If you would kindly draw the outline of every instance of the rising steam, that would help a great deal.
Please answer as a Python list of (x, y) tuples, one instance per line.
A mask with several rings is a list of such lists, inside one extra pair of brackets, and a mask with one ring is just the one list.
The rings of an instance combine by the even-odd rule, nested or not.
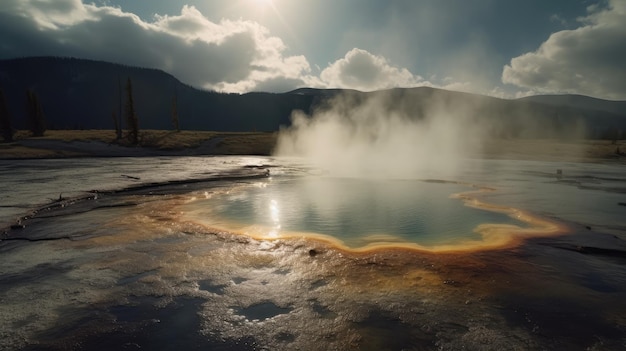
[(416, 109), (399, 108), (400, 102), (390, 93), (369, 94), (363, 99), (347, 93), (338, 95), (316, 109), (311, 116), (299, 111), (292, 113), (292, 126), (280, 130), (275, 155), (303, 157), (309, 162), (335, 176), (350, 177), (369, 177), (408, 178), (455, 175), (459, 170), (459, 162), (465, 157), (480, 150), (481, 129), (462, 111), (472, 106), (465, 106), (431, 103)]

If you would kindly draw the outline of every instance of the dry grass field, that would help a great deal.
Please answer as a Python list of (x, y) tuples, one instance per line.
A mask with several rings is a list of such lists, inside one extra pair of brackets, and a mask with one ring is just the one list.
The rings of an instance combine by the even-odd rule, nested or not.
[[(139, 145), (130, 145), (126, 139), (116, 140), (115, 130), (48, 130), (43, 137), (31, 137), (29, 131), (18, 131), (14, 137), (15, 141), (11, 143), (0, 143), (0, 158), (8, 159), (25, 158), (70, 157), (85, 156), (100, 156), (103, 146), (116, 149), (121, 156), (126, 150), (130, 156), (140, 154), (143, 149), (147, 155), (162, 154), (209, 155), (270, 155), (276, 141), (276, 133), (258, 132), (228, 132), (188, 131), (144, 130), (139, 133)], [(80, 149), (75, 145), (80, 143)]]
[[(139, 132), (139, 146), (159, 149), (163, 150), (172, 149), (192, 148), (200, 146), (202, 143), (218, 136), (225, 136), (247, 134), (256, 134), (254, 133), (223, 133), (204, 131), (182, 131), (178, 132), (163, 130), (144, 130)], [(35, 138), (41, 140), (53, 140), (66, 142), (79, 141), (96, 141), (111, 144), (116, 144), (124, 146), (130, 146), (126, 139), (116, 140), (115, 130), (48, 130), (43, 137)], [(16, 141), (27, 139), (33, 139), (30, 135), (30, 131), (18, 131), (15, 136)]]
[[(15, 141), (11, 143), (0, 143), (0, 159), (42, 158), (93, 156), (106, 156), (103, 150), (115, 149), (118, 156), (159, 155), (270, 155), (276, 143), (278, 133), (260, 132), (229, 132), (145, 130), (140, 132), (139, 145), (133, 147), (124, 139), (117, 141), (114, 130), (48, 130), (43, 137), (32, 138), (27, 131), (18, 131), (15, 136)], [(626, 163), (626, 141), (588, 140), (506, 139), (490, 139), (482, 142), (482, 147), (470, 156), (474, 157), (508, 159), (585, 162), (605, 161)]]
[(626, 163), (626, 140), (621, 140), (614, 142), (607, 140), (564, 140), (542, 139), (491, 139), (483, 142), (481, 153), (473, 156), (485, 158), (556, 161), (581, 162), (586, 162), (613, 161)]

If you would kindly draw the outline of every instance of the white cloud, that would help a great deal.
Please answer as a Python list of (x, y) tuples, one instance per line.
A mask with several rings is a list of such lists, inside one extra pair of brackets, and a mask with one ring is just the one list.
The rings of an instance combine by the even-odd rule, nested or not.
[(608, 8), (602, 9), (597, 6), (590, 7), (588, 16), (580, 19), (581, 27), (574, 30), (566, 30), (554, 33), (535, 51), (513, 58), (509, 65), (504, 66), (501, 81), (541, 93), (575, 93), (610, 99), (626, 99), (626, 70), (624, 66), (626, 59), (626, 0), (610, 0)]
[(313, 73), (307, 58), (301, 55), (288, 55), (286, 46), (280, 38), (272, 35), (267, 28), (254, 21), (221, 19), (218, 23), (211, 21), (193, 6), (184, 5), (179, 15), (155, 15), (151, 21), (147, 21), (134, 14), (106, 5), (86, 4), (78, 0), (1, 0), (0, 15), (0, 59), (30, 56), (67, 56), (106, 61), (135, 66), (160, 69), (170, 73), (185, 83), (198, 87), (228, 92), (266, 91), (283, 92), (302, 87), (331, 88), (349, 88), (368, 91), (398, 87), (431, 86), (471, 92), (475, 87), (468, 82), (460, 83), (450, 79), (434, 84), (402, 67), (393, 65), (387, 58), (356, 48), (321, 70), (317, 65)]
[(152, 22), (145, 21), (133, 14), (124, 12), (118, 8), (85, 4), (78, 0), (4, 0), (0, 12), (0, 36), (4, 38), (0, 46), (0, 58), (40, 55), (70, 56), (94, 59), (165, 70), (186, 83), (199, 87), (237, 92), (254, 90), (265, 82), (288, 81), (295, 87), (304, 85), (313, 79), (307, 75), (310, 71), (309, 62), (302, 56), (286, 56), (286, 47), (280, 38), (272, 36), (266, 28), (255, 22), (240, 20), (221, 20), (218, 24), (209, 20), (193, 6), (184, 6), (178, 16), (156, 16)]
[(422, 77), (414, 75), (405, 68), (396, 67), (391, 65), (386, 58), (372, 54), (362, 49), (354, 48), (347, 53), (344, 57), (332, 63), (325, 69), (321, 73), (321, 79), (326, 86), (342, 88), (348, 88), (366, 91), (370, 91), (395, 87), (406, 87), (415, 86), (424, 81)]
[(435, 74), (427, 80), (420, 76), (411, 73), (408, 69), (391, 65), (385, 57), (375, 55), (365, 50), (354, 48), (347, 53), (344, 57), (330, 64), (322, 71), (319, 79), (310, 76), (305, 80), (310, 87), (333, 88), (343, 88), (370, 91), (402, 87), (429, 87), (448, 90), (502, 97), (510, 97), (510, 94), (486, 84), (477, 84), (474, 79), (460, 79), (448, 76), (440, 80)]
[(562, 25), (566, 25), (567, 24), (567, 20), (562, 17), (558, 14), (554, 14), (550, 16), (550, 21), (554, 22), (559, 23)]
[[(89, 16), (82, 4), (80, 0), (57, 0), (21, 1), (9, 1), (5, 4), (8, 9), (14, 6), (18, 13), (28, 14), (40, 29), (58, 29), (62, 26), (72, 25)], [(37, 6), (31, 6), (34, 2)]]

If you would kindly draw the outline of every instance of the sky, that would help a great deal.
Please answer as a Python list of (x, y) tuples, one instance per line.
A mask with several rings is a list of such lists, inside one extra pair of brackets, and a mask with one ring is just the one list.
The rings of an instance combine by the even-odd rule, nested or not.
[(300, 87), (345, 88), (369, 91), (399, 87), (428, 86), (508, 98), (539, 94), (579, 94), (613, 100), (626, 100), (626, 0), (227, 0), (1, 0), (0, 8), (0, 59), (34, 56), (65, 56), (106, 61), (163, 70), (194, 87), (236, 93), (253, 91), (286, 92)]

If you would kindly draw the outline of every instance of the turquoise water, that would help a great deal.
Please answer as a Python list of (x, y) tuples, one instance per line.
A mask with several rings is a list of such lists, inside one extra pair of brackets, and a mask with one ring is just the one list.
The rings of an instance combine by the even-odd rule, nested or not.
[(194, 217), (215, 225), (224, 225), (236, 231), (259, 230), (264, 230), (267, 237), (279, 237), (286, 232), (304, 232), (328, 235), (342, 241), (350, 247), (359, 247), (369, 244), (383, 242), (415, 243), (425, 246), (452, 244), (468, 240), (481, 240), (480, 235), (473, 232), (474, 228), (482, 223), (521, 224), (504, 214), (468, 207), (459, 199), (451, 198), (451, 194), (472, 190), (469, 186), (454, 183), (401, 180), (352, 179), (320, 177), (296, 178), (271, 180), (192, 202), (186, 210)]

